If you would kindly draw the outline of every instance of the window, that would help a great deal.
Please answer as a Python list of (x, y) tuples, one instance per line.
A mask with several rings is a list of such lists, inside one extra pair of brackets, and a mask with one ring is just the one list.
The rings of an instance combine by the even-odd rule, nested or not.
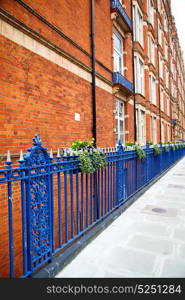
[(167, 107), (167, 114), (169, 117), (170, 113), (170, 101), (168, 96), (166, 97)]
[(151, 36), (149, 36), (148, 39), (148, 53), (150, 62), (155, 66), (155, 44)]
[(166, 14), (164, 11), (164, 29), (166, 33), (168, 30), (168, 23)]
[(164, 111), (164, 92), (162, 88), (161, 87), (160, 99), (160, 103), (161, 111)]
[(119, 73), (123, 74), (123, 40), (121, 36), (120, 36), (118, 32), (114, 31), (113, 36), (113, 40), (114, 56), (114, 72), (121, 72)]
[(164, 122), (162, 120), (161, 127), (161, 140), (164, 144)]
[(157, 3), (158, 9), (160, 13), (161, 10), (161, 0), (158, 0)]
[(165, 57), (167, 61), (168, 59), (168, 45), (166, 41), (165, 43)]
[(136, 141), (139, 142), (139, 117), (138, 113), (139, 113), (137, 108), (136, 110)]
[(159, 54), (159, 74), (162, 79), (163, 79), (163, 60), (161, 54)]
[(148, 19), (150, 23), (154, 26), (154, 7), (153, 0), (148, 0)]
[(145, 112), (141, 110), (141, 122), (140, 120), (141, 128), (141, 145), (145, 145), (146, 141), (145, 140)]
[(150, 117), (150, 141), (154, 142), (153, 141), (153, 119), (154, 118)]
[(157, 121), (155, 116), (153, 119), (153, 143), (156, 144), (157, 142)]
[(170, 125), (167, 125), (167, 141), (168, 143), (171, 139), (170, 138)]
[(162, 46), (162, 28), (159, 22), (158, 27), (158, 41), (161, 46)]
[(143, 20), (142, 16), (138, 10), (138, 41), (139, 41), (142, 46), (143, 44)]
[(134, 40), (139, 42), (141, 45), (142, 47), (143, 45), (143, 18), (142, 14), (139, 9), (139, 8), (134, 5), (133, 8), (133, 17), (134, 33)]
[(134, 57), (135, 73), (136, 90), (136, 93), (140, 93), (140, 94), (144, 95), (144, 64), (141, 59), (137, 56)]
[(150, 100), (151, 104), (157, 105), (156, 104), (156, 81), (154, 76), (150, 75), (149, 78), (149, 86)]
[(169, 85), (169, 73), (167, 67), (166, 68), (166, 86), (168, 89)]
[(125, 132), (124, 115), (124, 102), (118, 99), (116, 99), (116, 117), (115, 115), (116, 123), (116, 144), (118, 144), (120, 140), (123, 145), (125, 142)]

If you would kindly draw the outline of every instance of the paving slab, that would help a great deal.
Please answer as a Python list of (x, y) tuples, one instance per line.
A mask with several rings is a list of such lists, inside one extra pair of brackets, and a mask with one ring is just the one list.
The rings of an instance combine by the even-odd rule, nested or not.
[(92, 277), (115, 277), (119, 278), (134, 277), (185, 277), (185, 179), (185, 158), (180, 161), (152, 186), (133, 204), (125, 211), (110, 225), (93, 240), (77, 255), (75, 259), (61, 270), (56, 276), (57, 278)]

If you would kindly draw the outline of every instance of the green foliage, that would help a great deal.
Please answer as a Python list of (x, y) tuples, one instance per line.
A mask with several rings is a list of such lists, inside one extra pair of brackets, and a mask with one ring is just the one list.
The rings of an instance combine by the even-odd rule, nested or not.
[(83, 151), (85, 152), (80, 152), (79, 155), (79, 168), (82, 173), (90, 173), (94, 172), (93, 164), (92, 163), (89, 152), (87, 151)]
[(101, 168), (105, 166), (107, 162), (106, 159), (106, 155), (103, 153), (97, 150), (94, 150), (92, 154), (87, 151), (81, 152), (79, 152), (79, 168), (82, 173), (91, 173), (95, 172), (98, 168)]
[(153, 142), (149, 141), (151, 142), (148, 142), (149, 145), (153, 145)]
[(160, 155), (161, 152), (159, 146), (158, 145), (154, 145), (154, 154), (155, 156)]
[(170, 148), (169, 150), (169, 146), (165, 146), (165, 148), (164, 146), (165, 152), (169, 152)]
[(138, 160), (139, 159), (144, 159), (146, 156), (146, 154), (144, 150), (139, 146), (135, 146), (135, 148)]
[(96, 170), (97, 169), (105, 166), (106, 164), (106, 157), (105, 153), (103, 153), (99, 151), (97, 151), (97, 150), (93, 152), (92, 159), (93, 168)]
[(174, 152), (175, 150), (175, 145), (173, 143), (171, 147)]

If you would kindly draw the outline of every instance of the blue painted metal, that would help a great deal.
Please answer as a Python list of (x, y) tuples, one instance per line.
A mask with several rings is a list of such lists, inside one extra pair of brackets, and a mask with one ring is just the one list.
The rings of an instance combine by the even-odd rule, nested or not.
[(117, 9), (123, 20), (127, 25), (131, 32), (132, 30), (132, 22), (131, 20), (125, 11), (119, 0), (111, 0), (111, 9), (113, 10)]
[(27, 238), (28, 248), (27, 246), (28, 254), (27, 252), (28, 260), (28, 271), (34, 271), (40, 265), (40, 261), (46, 262), (51, 258), (52, 246), (52, 230), (51, 228), (53, 215), (50, 214), (51, 208), (50, 180), (50, 171), (47, 166), (50, 166), (50, 160), (46, 149), (42, 147), (41, 140), (39, 135), (35, 135), (33, 139), (33, 147), (29, 149), (25, 157), (25, 163), (27, 178), (25, 182), (26, 184), (27, 227)]
[(118, 158), (116, 162), (116, 204), (120, 204), (119, 203), (124, 201), (124, 155), (124, 150), (121, 141), (119, 141), (118, 149), (117, 150), (117, 154)]
[(122, 204), (162, 172), (168, 168), (185, 155), (185, 148), (180, 148), (173, 151), (171, 144), (169, 144), (169, 152), (166, 152), (164, 145), (160, 145), (161, 154), (157, 156), (154, 155), (154, 150), (147, 144), (144, 150), (146, 153), (146, 158), (141, 160), (137, 159), (136, 151), (124, 151), (120, 142), (117, 151), (106, 153), (107, 163), (106, 167), (100, 169), (93, 173), (83, 175), (79, 170), (78, 156), (66, 155), (59, 157), (49, 157), (46, 148), (42, 147), (40, 136), (36, 135), (33, 140), (33, 147), (29, 149), (25, 157), (19, 161), (19, 167), (13, 168), (11, 159), (6, 162), (7, 166), (5, 170), (0, 169), (0, 184), (7, 184), (7, 192), (9, 235), (9, 255), (10, 277), (14, 277), (15, 262), (14, 243), (14, 216), (13, 212), (14, 206), (12, 205), (14, 189), (12, 187), (13, 182), (20, 182), (21, 215), (20, 217), (22, 229), (22, 252), (23, 256), (22, 265), (22, 277), (27, 277), (45, 263), (51, 260), (53, 256), (78, 238)]
[(12, 161), (10, 160), (8, 161), (6, 161), (7, 167), (7, 175), (8, 193), (8, 219), (9, 237), (9, 251), (10, 269), (10, 278), (13, 278), (14, 276), (14, 243), (13, 226), (13, 215), (12, 198), (12, 190), (11, 173), (12, 172), (11, 167)]
[[(25, 187), (25, 183), (24, 179), (21, 179), (21, 199), (22, 217), (22, 243), (23, 261), (23, 275), (24, 277), (27, 273), (27, 232), (26, 215), (26, 210)], [(24, 158), (23, 160), (19, 160), (20, 170), (20, 177), (24, 177)]]
[(112, 80), (113, 84), (117, 84), (121, 85), (124, 89), (128, 90), (132, 95), (133, 93), (133, 83), (126, 79), (121, 73), (117, 72), (113, 72), (112, 75)]

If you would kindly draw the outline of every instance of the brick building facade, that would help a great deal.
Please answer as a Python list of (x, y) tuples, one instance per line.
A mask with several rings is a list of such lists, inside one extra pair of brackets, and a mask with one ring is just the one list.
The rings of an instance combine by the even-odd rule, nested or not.
[(177, 141), (185, 138), (184, 125), (185, 110), (184, 93), (184, 83), (185, 81), (184, 64), (173, 17), (172, 16), (170, 1), (152, 1), (154, 0), (142, 1), (133, 1), (134, 44), (135, 75), (136, 99), (136, 111), (137, 133), (137, 139), (141, 144), (145, 144), (146, 140), (156, 143), (158, 142)]
[[(184, 66), (174, 21), (171, 12), (170, 1), (138, 0), (93, 0), (57, 0), (53, 1), (25, 0), (0, 0), (0, 48), (1, 116), (0, 120), (1, 124), (0, 139), (1, 153), (9, 149), (13, 154), (20, 149), (25, 149), (30, 145), (30, 141), (36, 132), (40, 134), (46, 146), (54, 148), (69, 147), (74, 140), (81, 139), (89, 139), (95, 135), (98, 147), (113, 147), (120, 138), (124, 142), (137, 140), (142, 146), (147, 140), (156, 143), (162, 141), (185, 139)], [(94, 5), (94, 14), (92, 17), (92, 1)], [(93, 66), (93, 41), (95, 61)], [(92, 33), (93, 25), (95, 34)]]

